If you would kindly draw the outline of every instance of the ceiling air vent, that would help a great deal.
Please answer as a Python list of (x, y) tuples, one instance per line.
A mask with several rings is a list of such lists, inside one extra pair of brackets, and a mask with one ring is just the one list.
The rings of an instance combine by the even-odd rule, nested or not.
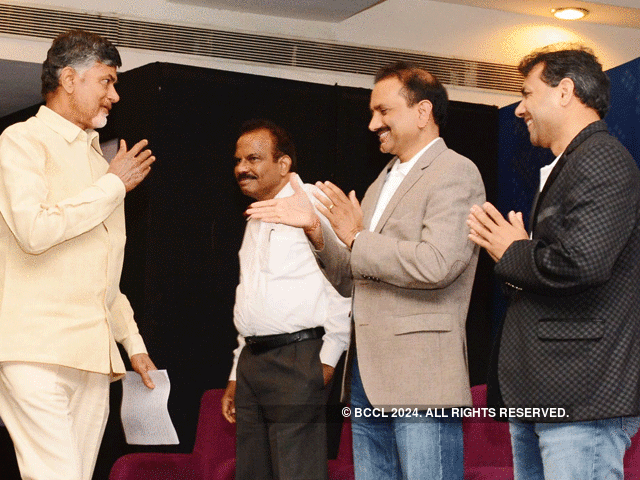
[(52, 39), (58, 34), (71, 28), (82, 28), (107, 36), (116, 46), (164, 52), (193, 55), (272, 65), (306, 68), (347, 73), (374, 75), (380, 67), (397, 60), (411, 61), (425, 68), (438, 77), (442, 83), (449, 85), (520, 93), (522, 78), (514, 66), (426, 55), (419, 52), (358, 46), (309, 40), (236, 32), (127, 19), (110, 16), (23, 6), (0, 4), (0, 34), (7, 34)]

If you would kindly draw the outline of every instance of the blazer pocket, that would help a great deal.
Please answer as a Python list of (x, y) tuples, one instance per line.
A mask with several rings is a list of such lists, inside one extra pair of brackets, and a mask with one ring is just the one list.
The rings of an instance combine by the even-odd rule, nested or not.
[(406, 316), (396, 317), (392, 318), (393, 326), (393, 335), (401, 335), (422, 332), (447, 332), (452, 330), (453, 319), (451, 314), (418, 314)]
[(537, 330), (537, 335), (540, 340), (597, 340), (602, 338), (604, 334), (604, 321), (595, 319), (542, 319), (538, 321)]

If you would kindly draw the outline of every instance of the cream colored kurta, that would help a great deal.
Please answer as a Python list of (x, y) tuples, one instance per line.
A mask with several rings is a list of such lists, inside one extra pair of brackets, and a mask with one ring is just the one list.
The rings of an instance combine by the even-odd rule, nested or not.
[(115, 342), (121, 342), (129, 355), (146, 352), (128, 301), (119, 289), (125, 242), (124, 200), (125, 186), (117, 176), (106, 173), (109, 165), (102, 156), (97, 131), (84, 131), (46, 107), (41, 107), (36, 116), (7, 128), (0, 139), (0, 361), (22, 361), (55, 364), (119, 377), (126, 371)]

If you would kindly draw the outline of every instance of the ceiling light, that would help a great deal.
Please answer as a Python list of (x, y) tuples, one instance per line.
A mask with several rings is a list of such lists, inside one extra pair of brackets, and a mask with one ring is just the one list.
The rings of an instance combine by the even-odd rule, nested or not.
[(566, 20), (577, 20), (583, 18), (590, 12), (586, 9), (569, 7), (571, 8), (556, 8), (551, 10), (554, 16), (559, 19)]

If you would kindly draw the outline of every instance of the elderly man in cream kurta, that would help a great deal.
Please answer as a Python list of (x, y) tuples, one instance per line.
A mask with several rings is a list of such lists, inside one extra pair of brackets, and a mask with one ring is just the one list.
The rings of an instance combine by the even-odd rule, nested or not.
[(119, 99), (114, 87), (117, 66), (121, 64), (117, 50), (106, 39), (77, 29), (56, 38), (43, 65), (43, 94), (47, 103), (30, 119), (7, 128), (0, 138), (0, 414), (13, 440), (23, 479), (90, 480), (109, 411), (109, 381), (122, 377), (126, 371), (115, 342), (121, 342), (131, 358), (131, 364), (149, 388), (154, 386), (147, 372), (155, 368), (138, 331), (129, 302), (119, 289), (125, 242), (124, 196), (146, 176), (154, 159), (143, 140), (128, 151), (123, 141), (110, 166), (103, 158), (95, 128), (103, 127), (112, 104)]

